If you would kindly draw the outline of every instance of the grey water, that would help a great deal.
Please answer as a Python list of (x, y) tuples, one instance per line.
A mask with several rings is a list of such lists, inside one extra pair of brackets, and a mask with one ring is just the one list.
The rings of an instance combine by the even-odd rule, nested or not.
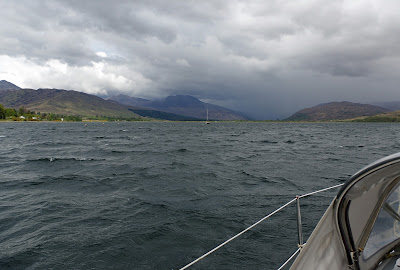
[[(178, 269), (242, 230), (298, 195), (345, 182), (354, 173), (369, 163), (387, 155), (400, 151), (400, 124), (334, 123), (212, 123), (208, 125), (199, 122), (133, 123), (43, 123), (0, 123), (0, 269)], [(297, 248), (297, 231), (295, 206), (290, 206), (195, 265), (191, 269), (277, 269)], [(337, 192), (332, 190), (302, 200), (303, 230), (307, 238)]]

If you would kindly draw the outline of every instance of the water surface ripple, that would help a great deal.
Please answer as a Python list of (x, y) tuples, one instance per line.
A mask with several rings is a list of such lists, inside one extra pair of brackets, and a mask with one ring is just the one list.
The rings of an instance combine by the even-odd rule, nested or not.
[[(331, 123), (327, 124), (263, 123), (192, 123), (172, 122), (163, 123), (0, 123), (1, 188), (0, 193), (0, 269), (177, 269), (219, 244), (299, 194), (342, 183), (352, 174), (372, 161), (400, 150), (400, 124)], [(192, 269), (276, 269), (296, 248), (296, 217), (294, 207), (290, 207), (197, 264)], [(328, 192), (302, 200), (304, 230), (307, 238), (337, 191)]]

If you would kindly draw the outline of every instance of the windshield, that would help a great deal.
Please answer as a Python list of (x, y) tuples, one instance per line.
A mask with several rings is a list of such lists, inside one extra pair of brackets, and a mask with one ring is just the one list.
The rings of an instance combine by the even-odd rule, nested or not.
[(389, 244), (396, 240), (400, 238), (400, 206), (399, 202), (400, 196), (400, 183), (394, 189), (384, 204), (383, 204), (365, 247), (363, 254), (364, 259), (367, 259), (380, 250)]

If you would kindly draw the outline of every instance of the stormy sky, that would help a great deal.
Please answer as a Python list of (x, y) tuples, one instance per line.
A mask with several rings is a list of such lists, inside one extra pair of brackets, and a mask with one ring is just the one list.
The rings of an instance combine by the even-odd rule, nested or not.
[(79, 0), (55, 1), (6, 1), (0, 1), (0, 80), (6, 80), (25, 88), (53, 88), (72, 89), (102, 96), (120, 93), (136, 97), (154, 99), (177, 94), (192, 95), (202, 100), (240, 111), (256, 119), (274, 119), (286, 117), (300, 109), (331, 101), (375, 102), (380, 101), (400, 101), (400, 4), (397, 0), (373, 1), (364, 0), (340, 1), (311, 0), (283, 1), (268, 0), (264, 1), (208, 0), (201, 1), (181, 0), (85, 1)]

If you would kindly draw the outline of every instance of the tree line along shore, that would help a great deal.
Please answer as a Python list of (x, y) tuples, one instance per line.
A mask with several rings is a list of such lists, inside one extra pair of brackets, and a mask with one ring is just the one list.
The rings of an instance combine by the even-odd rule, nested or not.
[(37, 112), (29, 110), (24, 107), (20, 107), (18, 110), (13, 108), (6, 108), (0, 103), (0, 121), (62, 121), (71, 122), (94, 121), (143, 121), (143, 119), (137, 118), (121, 118), (102, 116), (98, 116), (88, 117), (76, 115), (69, 115), (49, 113), (45, 113)]

